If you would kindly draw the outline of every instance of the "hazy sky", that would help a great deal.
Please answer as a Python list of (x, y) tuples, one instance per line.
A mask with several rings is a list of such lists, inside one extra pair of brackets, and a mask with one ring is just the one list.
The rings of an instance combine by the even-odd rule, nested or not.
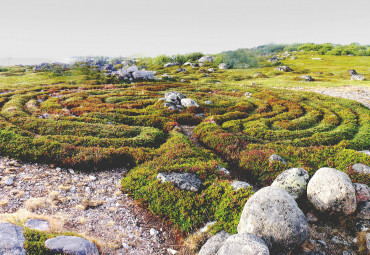
[(92, 0), (0, 0), (0, 57), (63, 57), (88, 55), (129, 56), (136, 54), (149, 55), (184, 53), (198, 51), (206, 53), (215, 53), (226, 50), (251, 47), (269, 43), (316, 42), (320, 43), (329, 42), (346, 44), (353, 42), (370, 45), (370, 0), (221, 0), (187, 0), (183, 1), (169, 0), (104, 0), (100, 1)]

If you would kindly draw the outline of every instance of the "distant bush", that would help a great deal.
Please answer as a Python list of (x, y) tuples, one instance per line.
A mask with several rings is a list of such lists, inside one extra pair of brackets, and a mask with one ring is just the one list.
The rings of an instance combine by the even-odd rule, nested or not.
[(240, 49), (235, 51), (230, 51), (224, 52), (219, 55), (217, 59), (217, 62), (222, 63), (226, 63), (229, 68), (236, 69), (244, 69), (250, 67), (257, 67), (258, 65), (258, 61), (256, 57), (251, 53), (245, 50)]

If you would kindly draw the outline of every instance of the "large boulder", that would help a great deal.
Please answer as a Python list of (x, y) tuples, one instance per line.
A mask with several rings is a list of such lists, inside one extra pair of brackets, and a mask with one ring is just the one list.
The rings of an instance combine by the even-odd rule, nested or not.
[(98, 249), (94, 243), (85, 239), (79, 237), (71, 236), (59, 236), (54, 238), (46, 240), (45, 243), (45, 247), (49, 249), (54, 253), (58, 254), (61, 253), (75, 255), (98, 255), (99, 253)]
[(302, 168), (292, 168), (287, 170), (286, 170), (277, 176), (277, 177), (271, 186), (281, 188), (285, 190), (295, 199), (296, 199), (303, 195), (306, 189), (309, 176), (307, 172), (307, 171)]
[(289, 72), (293, 71), (290, 67), (286, 66), (279, 66), (275, 68), (275, 70), (285, 72)]
[(310, 201), (314, 206), (317, 209), (321, 211), (335, 212), (339, 212), (343, 213), (347, 215), (354, 213), (356, 210), (356, 197), (355, 190), (349, 177), (345, 173), (335, 169), (326, 167), (318, 169), (309, 182), (307, 186), (307, 196)]
[(362, 174), (370, 174), (370, 167), (366, 165), (359, 163), (357, 163), (353, 165), (352, 168), (355, 172)]
[(23, 229), (21, 227), (14, 225), (10, 223), (0, 223), (0, 254), (8, 255), (26, 255), (26, 252), (24, 248), (25, 237), (23, 233)]
[(249, 198), (244, 207), (237, 230), (239, 234), (248, 233), (255, 235), (263, 239), (270, 248), (277, 249), (281, 249), (285, 250), (299, 246), (305, 242), (308, 230), (308, 225), (305, 217), (295, 201), (285, 190), (275, 187), (270, 186), (261, 189)]
[(221, 69), (228, 69), (227, 64), (226, 63), (222, 63), (220, 64), (219, 64), (218, 68)]
[(214, 62), (214, 61), (213, 57), (209, 56), (205, 56), (201, 57), (198, 61), (200, 63), (210, 62)]
[(304, 75), (299, 77), (301, 78), (301, 79), (308, 82), (315, 81), (310, 75)]
[(168, 182), (172, 183), (177, 187), (182, 190), (188, 190), (196, 192), (200, 189), (202, 185), (202, 181), (198, 178), (196, 174), (192, 173), (168, 173), (162, 172), (164, 173), (160, 173), (157, 175), (157, 179), (161, 181), (163, 183)]
[(202, 247), (198, 255), (215, 255), (226, 240), (230, 235), (224, 231), (221, 231), (219, 232), (207, 240), (207, 241)]
[(370, 151), (368, 150), (362, 150), (364, 151), (359, 151), (357, 152), (362, 153), (366, 155), (370, 156)]
[(188, 98), (185, 98), (181, 99), (181, 105), (185, 107), (199, 107), (199, 105), (192, 99)]
[(249, 234), (246, 233), (242, 234), (238, 234), (230, 236), (225, 242), (222, 246), (217, 253), (217, 255), (237, 255), (235, 254), (242, 255), (269, 255), (269, 250), (265, 242), (260, 238), (256, 236)]

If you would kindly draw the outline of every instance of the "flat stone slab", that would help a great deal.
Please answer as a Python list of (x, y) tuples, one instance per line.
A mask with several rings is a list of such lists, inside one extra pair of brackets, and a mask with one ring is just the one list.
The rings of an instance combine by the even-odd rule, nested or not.
[(198, 178), (196, 174), (192, 173), (160, 173), (157, 175), (157, 179), (162, 181), (162, 183), (166, 182), (170, 182), (174, 184), (177, 187), (182, 190), (188, 190), (196, 192), (199, 190), (202, 185), (202, 181)]
[(54, 238), (46, 240), (45, 243), (45, 247), (49, 249), (53, 252), (57, 254), (61, 253), (75, 255), (99, 255), (99, 253), (98, 249), (94, 243), (85, 239), (79, 237), (71, 236), (59, 236)]
[(26, 239), (23, 233), (23, 228), (17, 226), (10, 223), (0, 223), (0, 254), (3, 255), (26, 255), (26, 251), (23, 247)]
[(28, 219), (25, 224), (25, 226), (31, 229), (37, 230), (44, 231), (48, 230), (50, 227), (49, 222), (45, 220), (35, 219)]

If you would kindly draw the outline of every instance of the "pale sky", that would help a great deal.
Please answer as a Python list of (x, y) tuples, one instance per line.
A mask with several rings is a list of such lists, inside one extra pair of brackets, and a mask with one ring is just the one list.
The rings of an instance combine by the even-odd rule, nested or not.
[(48, 58), (94, 55), (117, 56), (131, 56), (135, 54), (150, 56), (161, 54), (173, 54), (200, 51), (206, 53), (214, 53), (241, 48), (247, 48), (270, 43), (312, 42), (319, 43), (329, 42), (345, 44), (356, 42), (363, 44), (370, 44), (370, 0), (221, 0), (187, 0), (183, 1), (169, 0), (55, 0), (0, 0), (0, 58), (14, 57), (31, 58), (41, 57)]

